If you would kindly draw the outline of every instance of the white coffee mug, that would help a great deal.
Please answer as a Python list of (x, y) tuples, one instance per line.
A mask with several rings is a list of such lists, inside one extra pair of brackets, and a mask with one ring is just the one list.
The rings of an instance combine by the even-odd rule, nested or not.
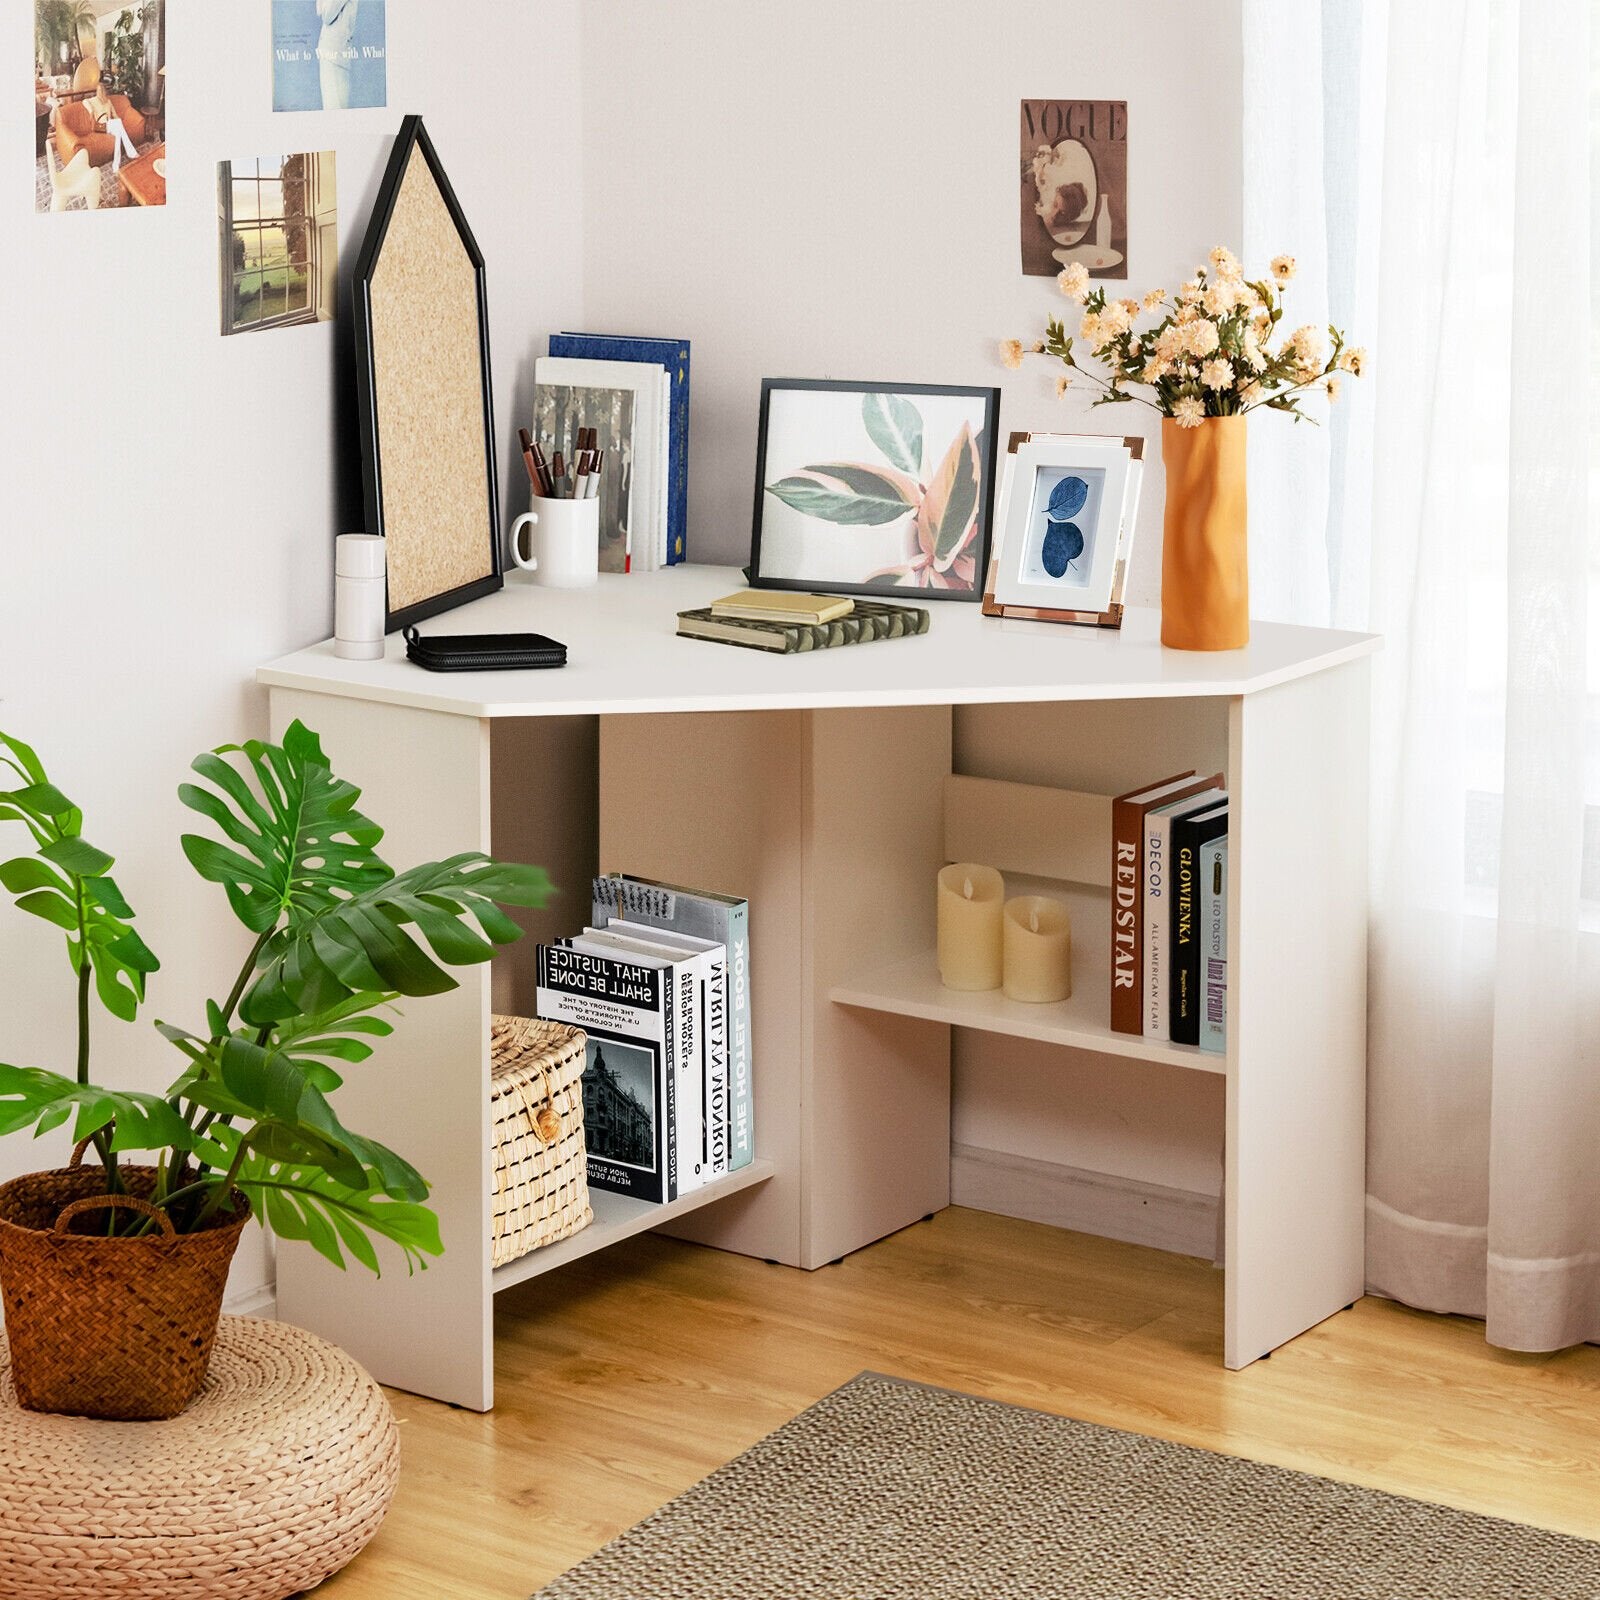
[[(532, 499), (532, 509), (518, 517), (510, 533), (510, 554), (517, 567), (533, 573), (535, 583), (556, 588), (578, 588), (594, 584), (598, 578), (599, 499)], [(525, 542), (523, 536), (524, 526), (533, 530)]]

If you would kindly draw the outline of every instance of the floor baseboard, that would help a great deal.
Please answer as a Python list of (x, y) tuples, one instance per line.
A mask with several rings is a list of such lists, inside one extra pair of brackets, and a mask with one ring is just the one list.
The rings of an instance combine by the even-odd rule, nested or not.
[(1210, 1260), (1218, 1256), (1218, 1197), (958, 1143), (951, 1151), (951, 1204), (967, 1207)]
[(252, 1317), (264, 1320), (277, 1320), (275, 1285), (265, 1285), (225, 1297), (223, 1310), (228, 1315)]

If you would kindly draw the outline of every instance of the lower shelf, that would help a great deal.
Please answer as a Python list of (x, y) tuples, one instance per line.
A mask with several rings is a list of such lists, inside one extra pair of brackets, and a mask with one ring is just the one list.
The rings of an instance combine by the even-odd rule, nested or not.
[(496, 1293), (751, 1187), (769, 1179), (775, 1171), (772, 1161), (757, 1159), (744, 1168), (664, 1205), (591, 1189), (590, 1200), (594, 1216), (589, 1226), (563, 1241), (538, 1249), (493, 1271), (493, 1289)]

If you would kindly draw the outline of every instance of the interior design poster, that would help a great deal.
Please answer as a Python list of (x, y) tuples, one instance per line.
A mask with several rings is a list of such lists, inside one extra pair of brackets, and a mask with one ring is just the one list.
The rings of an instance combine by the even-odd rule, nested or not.
[(1031, 100), (1021, 101), (1021, 258), (1024, 275), (1053, 276), (1069, 264), (1081, 263), (1093, 278), (1125, 279), (1128, 246), (1127, 105), (1122, 101)]
[(306, 111), (380, 107), (386, 105), (387, 85), (386, 0), (271, 0), (272, 32), (273, 105), (274, 111)]
[(337, 281), (337, 207), (335, 154), (331, 151), (239, 159), (219, 164), (221, 332), (225, 335), (329, 321), (335, 312)]
[(130, 5), (106, 0), (35, 0), (35, 211), (74, 212), (166, 205), (165, 97), (166, 87), (166, 0), (142, 0)]

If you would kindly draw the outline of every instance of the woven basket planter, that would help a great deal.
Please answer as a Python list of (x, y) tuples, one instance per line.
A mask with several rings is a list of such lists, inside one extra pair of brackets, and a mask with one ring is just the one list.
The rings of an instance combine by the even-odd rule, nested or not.
[[(158, 1176), (153, 1168), (120, 1168), (127, 1195), (107, 1196), (102, 1168), (81, 1166), (81, 1147), (68, 1168), (26, 1175), (0, 1186), (0, 1284), (17, 1400), (27, 1410), (118, 1420), (169, 1419), (182, 1411), (205, 1381), (230, 1263), (250, 1212), (246, 1198), (235, 1190), (233, 1213), (219, 1212), (215, 1225), (183, 1236), (146, 1200)], [(107, 1207), (143, 1212), (158, 1222), (157, 1230), (139, 1237), (105, 1237)]]
[(493, 1266), (501, 1266), (533, 1250), (573, 1234), (593, 1220), (588, 1196), (582, 1089), (586, 1036), (580, 1029), (535, 1019), (496, 1015), (491, 1030), (491, 1102), (494, 1157)]

